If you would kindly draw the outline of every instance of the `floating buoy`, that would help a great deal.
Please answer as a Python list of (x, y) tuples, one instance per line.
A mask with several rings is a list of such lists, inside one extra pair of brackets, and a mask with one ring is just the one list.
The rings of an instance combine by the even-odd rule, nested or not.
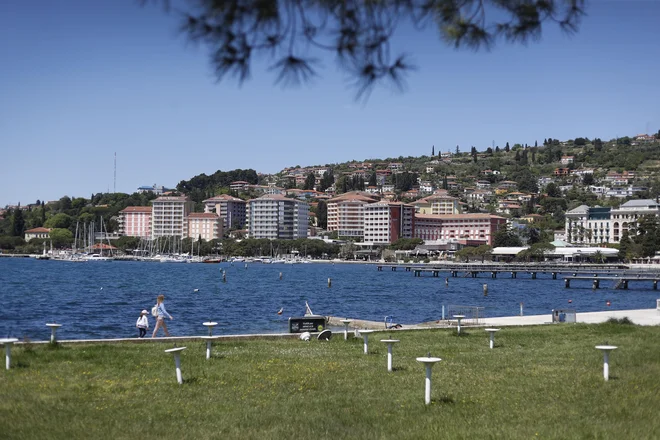
[(611, 301), (609, 300), (607, 300), (606, 303), (607, 306), (611, 306)]
[(101, 287), (100, 290), (103, 290), (103, 287)]

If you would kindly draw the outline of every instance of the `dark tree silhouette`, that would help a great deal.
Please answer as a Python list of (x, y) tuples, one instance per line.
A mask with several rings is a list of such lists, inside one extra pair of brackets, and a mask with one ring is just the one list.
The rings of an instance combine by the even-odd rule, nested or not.
[[(390, 81), (399, 88), (404, 87), (402, 74), (414, 68), (407, 53), (391, 54), (390, 45), (397, 28), (404, 23), (412, 23), (417, 31), (422, 31), (430, 26), (435, 27), (446, 42), (456, 48), (490, 49), (500, 38), (512, 43), (523, 43), (541, 38), (543, 24), (551, 23), (570, 33), (575, 32), (584, 13), (585, 0), (400, 0), (378, 1), (332, 0), (188, 0), (181, 12), (181, 30), (192, 42), (200, 42), (208, 48), (217, 79), (235, 75), (241, 83), (250, 77), (254, 58), (270, 56), (270, 69), (276, 73), (276, 82), (286, 85), (304, 82), (315, 76), (320, 62), (318, 54), (323, 51), (334, 54), (341, 68), (354, 78), (358, 98), (370, 92), (374, 85), (382, 81)], [(154, 3), (162, 5), (169, 12), (171, 0), (139, 0), (141, 4)]]

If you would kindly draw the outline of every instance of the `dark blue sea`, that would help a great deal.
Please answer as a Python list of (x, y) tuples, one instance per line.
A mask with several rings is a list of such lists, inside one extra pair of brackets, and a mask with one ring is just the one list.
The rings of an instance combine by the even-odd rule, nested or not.
[[(176, 319), (166, 322), (173, 336), (201, 335), (207, 333), (201, 322), (212, 320), (220, 323), (213, 334), (279, 333), (288, 331), (288, 317), (304, 315), (306, 300), (315, 314), (357, 318), (382, 322), (385, 316), (392, 315), (395, 322), (412, 324), (440, 319), (443, 305), (482, 306), (487, 317), (519, 315), (519, 302), (524, 302), (524, 314), (549, 314), (553, 308), (574, 307), (578, 312), (653, 308), (659, 291), (653, 291), (651, 282), (630, 283), (630, 290), (613, 290), (614, 281), (601, 281), (601, 289), (592, 291), (590, 281), (573, 281), (570, 289), (564, 288), (563, 279), (552, 280), (550, 275), (539, 274), (535, 281), (527, 274), (519, 274), (516, 280), (502, 273), (496, 280), (485, 274), (478, 278), (449, 278), (449, 286), (445, 285), (446, 272), (437, 279), (427, 274), (415, 278), (412, 272), (384, 270), (380, 273), (374, 265), (329, 263), (289, 264), (234, 263), (208, 264), (182, 264), (143, 262), (93, 262), (79, 263), (18, 258), (0, 258), (0, 337), (10, 336), (44, 341), (50, 334), (46, 321), (64, 324), (57, 334), (60, 339), (136, 337), (135, 323), (142, 309), (150, 310), (159, 294), (164, 294), (167, 309)], [(483, 283), (489, 285), (489, 296), (483, 296)], [(222, 270), (226, 271), (227, 283), (222, 282)], [(327, 278), (332, 278), (332, 288), (327, 286)], [(150, 315), (151, 328), (156, 324)], [(284, 309), (282, 315), (276, 314), (280, 308)]]

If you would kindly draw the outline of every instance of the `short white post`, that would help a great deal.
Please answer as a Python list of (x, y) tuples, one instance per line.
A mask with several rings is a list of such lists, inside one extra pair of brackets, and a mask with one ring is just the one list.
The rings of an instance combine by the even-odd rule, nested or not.
[(490, 333), (490, 349), (493, 349), (494, 347), (494, 336), (495, 332), (499, 331), (499, 329), (493, 328), (487, 328), (484, 330)]
[(171, 349), (165, 350), (166, 353), (170, 353), (173, 354), (175, 362), (176, 373), (177, 381), (180, 384), (184, 383), (183, 382), (180, 364), (180, 352), (186, 349), (186, 347), (178, 347)]
[(60, 326), (61, 328), (62, 324), (51, 323), (47, 323), (46, 325), (51, 328), (51, 336), (50, 341), (51, 343), (55, 343), (56, 341), (56, 331)]
[(346, 319), (342, 319), (344, 320), (339, 321), (343, 323), (345, 327), (344, 332), (344, 339), (347, 340), (348, 338), (348, 327), (352, 320)]
[(392, 349), (394, 344), (400, 342), (399, 340), (389, 339), (383, 339), (385, 340), (381, 340), (381, 342), (386, 343), (388, 352), (387, 357), (387, 369), (388, 373), (393, 371), (392, 364)]
[(420, 357), (415, 360), (424, 364), (426, 369), (425, 390), (425, 404), (428, 405), (431, 403), (431, 373), (433, 365), (441, 360), (440, 358), (432, 357)]
[(219, 325), (217, 324), (219, 323), (215, 322), (207, 321), (209, 322), (204, 322), (203, 325), (207, 327), (209, 332), (209, 335), (207, 336), (212, 336), (212, 330), (214, 326)]
[(368, 354), (368, 338), (369, 334), (373, 333), (373, 330), (360, 330), (360, 334), (363, 336), (364, 346), (364, 354)]
[(460, 335), (461, 331), (461, 321), (464, 317), (465, 319), (465, 315), (454, 315), (454, 318), (457, 319), (457, 334)]
[(211, 358), (212, 341), (216, 338), (212, 336), (202, 336), (201, 338), (204, 340), (206, 340), (206, 358), (207, 360)]
[(16, 342), (18, 342), (18, 339), (14, 338), (7, 338), (5, 339), (0, 339), (0, 345), (4, 345), (5, 347), (6, 359), (6, 369), (8, 370), (10, 369), (11, 361), (11, 345)]
[(606, 345), (602, 345), (594, 347), (602, 351), (604, 355), (604, 359), (603, 370), (604, 380), (607, 381), (609, 380), (609, 352), (617, 348), (616, 346)]

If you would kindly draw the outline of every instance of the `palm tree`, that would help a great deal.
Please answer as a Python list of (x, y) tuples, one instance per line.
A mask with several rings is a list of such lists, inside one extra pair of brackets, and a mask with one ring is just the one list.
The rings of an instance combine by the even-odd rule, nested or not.
[(602, 251), (599, 250), (595, 252), (593, 256), (594, 261), (600, 264), (603, 264), (605, 257)]

